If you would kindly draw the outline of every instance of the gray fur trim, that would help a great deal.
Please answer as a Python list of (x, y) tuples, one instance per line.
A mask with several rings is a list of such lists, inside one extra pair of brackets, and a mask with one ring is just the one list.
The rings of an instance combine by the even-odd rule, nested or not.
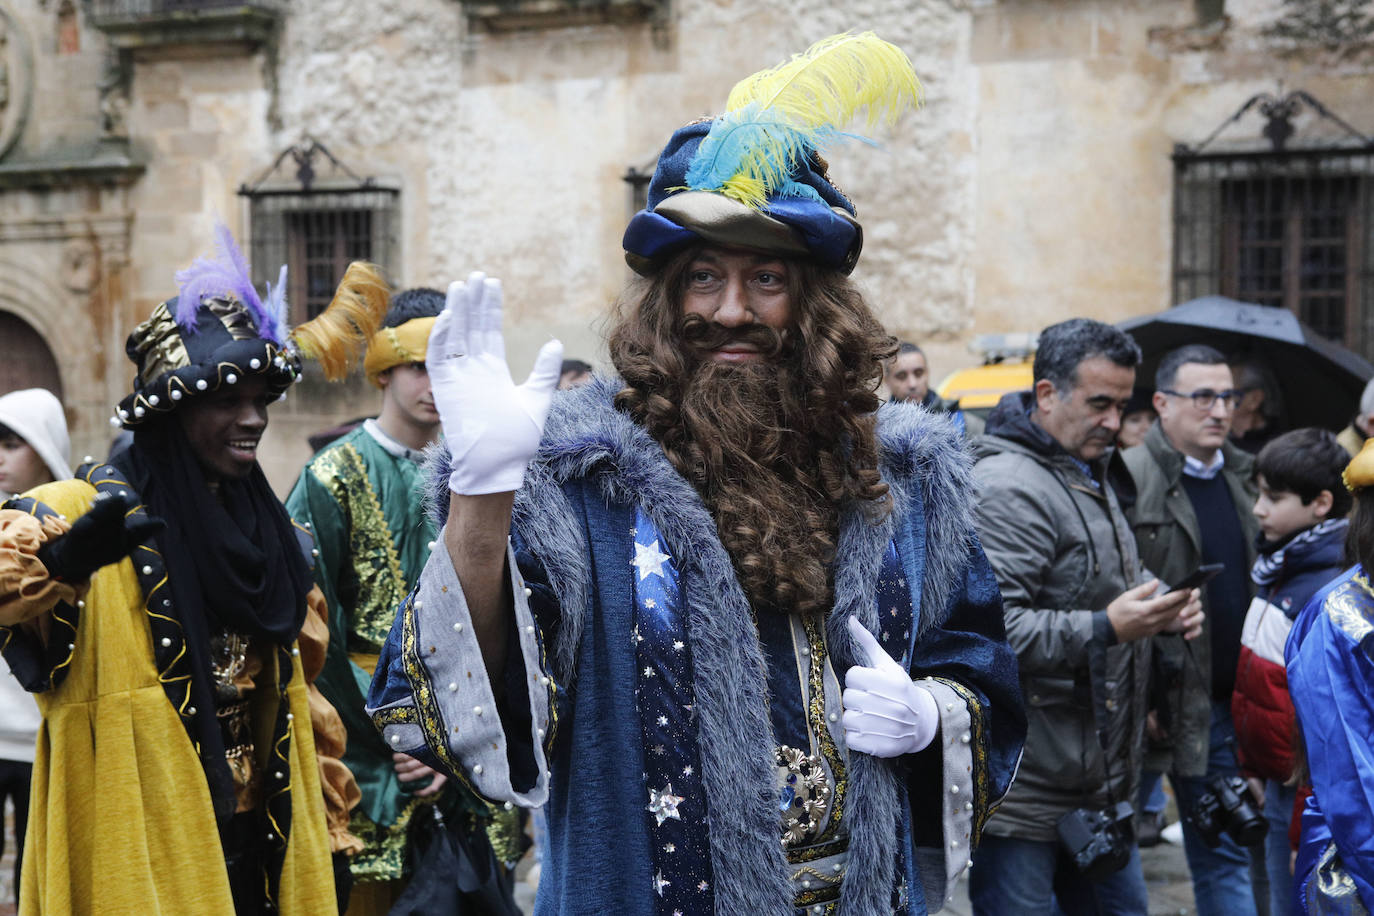
[[(711, 518), (695, 489), (676, 472), (656, 442), (611, 403), (622, 382), (604, 377), (558, 397), (545, 427), (543, 443), (516, 499), (514, 525), (542, 561), (562, 606), (554, 672), (567, 684), (575, 677), (575, 660), (593, 585), (585, 534), (574, 527), (564, 483), (585, 478), (594, 481), (606, 501), (641, 507), (653, 520), (682, 574), (695, 669), (703, 781), (707, 789), (717, 912), (773, 913), (781, 900), (790, 900), (789, 870), (779, 839), (772, 735), (763, 658), (750, 608)], [(921, 633), (944, 620), (952, 590), (967, 564), (972, 528), (970, 463), (962, 441), (947, 419), (911, 405), (890, 404), (878, 412), (883, 474), (890, 486), (893, 514), (873, 525), (857, 505), (842, 512), (835, 606), (825, 626), (835, 669), (842, 673), (856, 656), (843, 620), (852, 613), (876, 633), (875, 583), (896, 520), (906, 514), (919, 491), (927, 536), (917, 625)], [(855, 754), (850, 761), (850, 867), (843, 886), (840, 911), (847, 916), (890, 914), (898, 821), (899, 778), (892, 762)], [(439, 447), (430, 458), (431, 513), (440, 527), (447, 513), (448, 454)]]
[(968, 445), (945, 414), (935, 414), (908, 403), (888, 402), (877, 413), (883, 477), (894, 491), (894, 513), (899, 515), (910, 502), (907, 492), (913, 485), (920, 488), (926, 533), (925, 567), (918, 619), (919, 633), (945, 621), (953, 589), (961, 582), (975, 541), (973, 464)]

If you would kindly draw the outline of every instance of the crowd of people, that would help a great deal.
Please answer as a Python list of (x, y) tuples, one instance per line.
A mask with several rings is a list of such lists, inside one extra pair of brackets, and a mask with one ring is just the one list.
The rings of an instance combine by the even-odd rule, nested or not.
[[(544, 344), (526, 381), (516, 385), (505, 360), (502, 283), (477, 272), (447, 289), (391, 292), (370, 265), (350, 265), (325, 313), (292, 329), (278, 287), (260, 297), (227, 230), (127, 340), (136, 378), (112, 417), (127, 441), (71, 471), (61, 404), (43, 390), (0, 396), (1, 587), (0, 786), (14, 800), (23, 850), (16, 880), (21, 914), (514, 914), (510, 868), (527, 846), (524, 811), (537, 811), (541, 872), (536, 912), (568, 914), (920, 914), (939, 910), (965, 872), (977, 914), (1146, 914), (1139, 841), (1159, 826), (1162, 778), (1176, 797), (1199, 914), (1361, 913), (1374, 908), (1374, 592), (1364, 571), (1374, 559), (1374, 382), (1344, 438), (1322, 429), (1283, 429), (1271, 372), (1196, 343), (1169, 352), (1147, 380), (1132, 336), (1081, 317), (1040, 331), (1030, 391), (1008, 393), (985, 418), (936, 396), (922, 348), (891, 338), (850, 276), (863, 248), (862, 226), (817, 149), (861, 108), (898, 111), (915, 101), (918, 85), (902, 52), (871, 35), (841, 35), (739, 85), (726, 113), (674, 132), (622, 244), (635, 275), (609, 323), (610, 374)], [(337, 380), (358, 364), (381, 398), (377, 415), (325, 437), (283, 503), (256, 460), (272, 404), (300, 377), (303, 358)]]
[[(973, 859), (970, 897), (977, 913), (1145, 913), (1149, 901), (1134, 846), (1157, 843), (1164, 814), (1163, 775), (1172, 786), (1199, 915), (1326, 913), (1310, 869), (1294, 871), (1303, 809), (1316, 806), (1286, 665), (1303, 641), (1289, 638), (1306, 607), (1309, 621), (1322, 613), (1314, 597), (1361, 557), (1347, 517), (1363, 484), (1347, 467), (1362, 451), (1374, 405), (1374, 380), (1367, 385), (1359, 413), (1341, 436), (1317, 428), (1284, 429), (1269, 369), (1198, 343), (1167, 352), (1144, 395), (1134, 376), (1142, 354), (1130, 336), (1105, 324), (1078, 318), (1048, 327), (1040, 334), (1032, 391), (1005, 396), (971, 444), (976, 460), (978, 530), (1002, 591), (1008, 639), (1017, 654), (1030, 729), (1017, 779)], [(1085, 883), (1066, 833), (1083, 811), (1125, 814), (1115, 833), (1124, 844), (1119, 867)], [(958, 411), (920, 384), (927, 366), (900, 362), (918, 347), (905, 343), (886, 371), (891, 396), (941, 411)], [(1342, 775), (1341, 807), (1365, 804), (1372, 774), (1354, 765)], [(1185, 583), (1197, 569), (1215, 570), (1200, 588), (1171, 590), (1158, 583)], [(1254, 415), (1236, 423), (1247, 405)]]

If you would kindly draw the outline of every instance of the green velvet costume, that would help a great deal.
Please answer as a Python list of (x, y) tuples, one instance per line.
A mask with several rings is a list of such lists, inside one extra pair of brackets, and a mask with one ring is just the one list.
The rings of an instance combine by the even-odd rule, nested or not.
[[(363, 709), (377, 654), (392, 625), (395, 611), (419, 576), (437, 533), (422, 506), (420, 455), (389, 439), (371, 420), (320, 451), (305, 468), (286, 502), (292, 517), (314, 529), (317, 551), (315, 579), (327, 598), (331, 638), (325, 664), (316, 684), (338, 711), (348, 732), (344, 761), (354, 775), (363, 794), (349, 827), (367, 846), (350, 864), (355, 881), (366, 882), (403, 878), (407, 867), (407, 833), (411, 820), (426, 801), (403, 790), (393, 767), (392, 753)], [(439, 796), (447, 805), (455, 803), (486, 820), (487, 806), (453, 784)]]

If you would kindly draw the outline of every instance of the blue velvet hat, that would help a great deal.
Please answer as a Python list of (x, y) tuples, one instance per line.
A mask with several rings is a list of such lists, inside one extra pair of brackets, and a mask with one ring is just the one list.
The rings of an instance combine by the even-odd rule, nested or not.
[(628, 265), (640, 274), (650, 273), (654, 262), (689, 245), (702, 241), (796, 257), (808, 257), (848, 274), (856, 265), (862, 246), (862, 232), (853, 203), (828, 180), (824, 163), (813, 149), (807, 158), (795, 164), (793, 182), (815, 189), (819, 199), (772, 194), (760, 211), (715, 192), (687, 190), (686, 171), (715, 120), (692, 123), (676, 130), (660, 156), (649, 188), (647, 207), (633, 216), (622, 239)]
[(808, 260), (847, 274), (855, 268), (862, 246), (862, 233), (854, 205), (830, 180), (821, 148), (855, 135), (840, 130), (861, 109), (867, 109), (872, 123), (885, 113), (890, 118), (919, 99), (919, 86), (905, 53), (870, 33), (844, 34), (823, 40), (784, 64), (742, 80), (730, 94), (724, 114), (678, 128), (661, 153), (649, 189), (647, 207), (633, 216), (622, 239), (628, 265), (638, 273), (651, 274), (663, 258), (700, 241)]

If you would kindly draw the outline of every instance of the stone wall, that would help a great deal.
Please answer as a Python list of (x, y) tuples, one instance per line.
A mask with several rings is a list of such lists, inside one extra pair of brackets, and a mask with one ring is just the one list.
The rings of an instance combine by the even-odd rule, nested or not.
[[(1199, 22), (1200, 0), (863, 0), (843, 6), (811, 0), (672, 0), (665, 15), (637, 21), (501, 31), (474, 25), (471, 0), (295, 0), (270, 39), (147, 44), (113, 54), (111, 34), (92, 27), (89, 3), (0, 0), (15, 28), (8, 46), (12, 94), (23, 86), (21, 40), (31, 48), (32, 113), (0, 163), (0, 264), (10, 289), (0, 302), (46, 334), (62, 370), (79, 451), (101, 451), (110, 432), (103, 422), (132, 375), (122, 359), (122, 337), (156, 302), (174, 293), (172, 274), (208, 247), (216, 214), (247, 242), (248, 210), (238, 192), (290, 145), (314, 137), (354, 170), (400, 188), (399, 255), (390, 267), (399, 284), (443, 286), (477, 268), (505, 280), (510, 356), (518, 378), (550, 334), (564, 339), (569, 354), (605, 363), (601, 337), (608, 308), (628, 278), (618, 243), (633, 204), (626, 169), (648, 169), (673, 128), (719, 110), (732, 83), (825, 35), (853, 27), (871, 28), (909, 51), (925, 87), (926, 105), (881, 135), (877, 149), (854, 143), (830, 153), (833, 177), (858, 204), (867, 244), (855, 276), (893, 332), (926, 344), (936, 377), (973, 360), (964, 347), (975, 332), (1032, 330), (1074, 314), (1113, 320), (1170, 306), (1172, 148), (1198, 142), (1256, 91), (1305, 87), (1361, 129), (1374, 130), (1368, 47), (1277, 37), (1266, 30), (1295, 7), (1280, 0), (1227, 0), (1224, 18)], [(378, 396), (359, 381), (332, 389), (312, 380), (277, 407), (262, 458), (275, 485), (286, 488), (308, 454), (304, 435), (375, 408)], [(125, 164), (112, 175), (11, 184), (4, 171), (16, 163), (97, 159), (109, 153)], [(1255, 145), (1260, 123), (1252, 119), (1222, 142)], [(0, 106), (0, 149), (17, 108)], [(1319, 129), (1304, 115), (1299, 130)]]

